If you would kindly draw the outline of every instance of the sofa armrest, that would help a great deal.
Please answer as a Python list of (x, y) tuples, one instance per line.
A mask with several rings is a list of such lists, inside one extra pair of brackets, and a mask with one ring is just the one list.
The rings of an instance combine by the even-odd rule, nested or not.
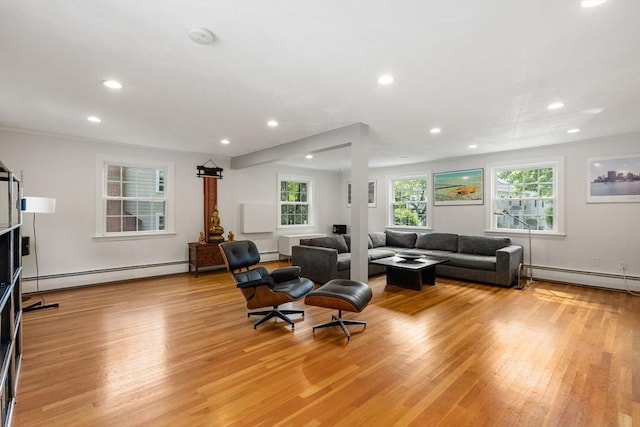
[(496, 283), (505, 286), (511, 286), (515, 284), (517, 280), (519, 267), (523, 261), (523, 247), (518, 245), (511, 245), (509, 246), (496, 251)]
[(338, 269), (337, 254), (337, 249), (311, 246), (298, 245), (292, 247), (292, 264), (301, 267), (301, 276), (309, 279), (317, 283), (323, 284), (332, 279), (337, 277)]

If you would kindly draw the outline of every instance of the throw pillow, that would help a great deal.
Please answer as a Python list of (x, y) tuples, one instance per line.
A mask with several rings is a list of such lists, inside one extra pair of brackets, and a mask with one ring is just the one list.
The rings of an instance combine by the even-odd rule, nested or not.
[(458, 252), (458, 235), (451, 233), (422, 233), (418, 235), (416, 243), (416, 248), (431, 250), (441, 250), (445, 251)]
[(407, 248), (414, 248), (416, 241), (417, 237), (417, 233), (413, 232), (401, 232), (390, 230), (385, 230), (386, 238), (386, 244), (387, 246)]
[(338, 253), (345, 253), (349, 252), (344, 236), (340, 235), (338, 236), (320, 237), (303, 240), (301, 240), (301, 244), (309, 246), (323, 247), (328, 248), (336, 249)]
[(383, 232), (369, 232), (369, 237), (372, 242), (372, 248), (386, 246), (386, 234)]

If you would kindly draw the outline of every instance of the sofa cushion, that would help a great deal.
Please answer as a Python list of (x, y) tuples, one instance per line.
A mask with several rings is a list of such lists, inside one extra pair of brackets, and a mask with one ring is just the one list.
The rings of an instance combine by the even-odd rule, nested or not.
[[(343, 236), (347, 245), (349, 253), (350, 251), (351, 253), (351, 235), (349, 234), (344, 234)], [(370, 249), (372, 248), (372, 243), (371, 239), (369, 235), (367, 235), (367, 238), (368, 244), (367, 248)]]
[(448, 266), (465, 268), (477, 270), (496, 271), (496, 256), (478, 255), (463, 253), (450, 254), (450, 256), (446, 258), (450, 261), (446, 263)]
[(466, 236), (460, 235), (458, 238), (458, 252), (463, 253), (479, 255), (490, 255), (495, 256), (497, 250), (511, 245), (510, 238), (506, 237), (473, 236)]
[(351, 254), (349, 253), (339, 253), (337, 257), (337, 271), (341, 271), (350, 270)]
[(321, 247), (336, 249), (338, 253), (346, 253), (350, 251), (343, 236), (339, 235), (340, 236), (319, 237), (308, 239), (301, 239), (300, 242), (301, 245)]
[(419, 249), (415, 249), (411, 252), (414, 252), (422, 254), (429, 258), (431, 258), (439, 260), (449, 259), (450, 255), (452, 255), (452, 251), (433, 250)]
[(388, 249), (377, 248), (373, 248), (368, 250), (368, 257), (369, 261), (374, 260), (391, 257), (395, 256), (396, 252), (392, 250)]
[(383, 232), (370, 232), (369, 235), (370, 240), (371, 238), (372, 244), (372, 248), (386, 246), (386, 234)]
[(450, 233), (420, 233), (417, 238), (415, 247), (420, 249), (435, 250), (458, 252), (458, 235)]
[(413, 232), (402, 232), (390, 230), (385, 230), (386, 238), (386, 246), (405, 248), (414, 248), (416, 241), (417, 237), (417, 233)]

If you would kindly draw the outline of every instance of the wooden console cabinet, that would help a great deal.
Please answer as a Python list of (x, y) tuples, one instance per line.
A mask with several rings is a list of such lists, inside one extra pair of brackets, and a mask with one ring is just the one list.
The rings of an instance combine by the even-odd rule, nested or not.
[(193, 267), (195, 272), (195, 276), (198, 277), (198, 269), (204, 267), (225, 267), (224, 261), (221, 253), (218, 244), (200, 244), (196, 242), (188, 243), (189, 247), (189, 272), (191, 272)]

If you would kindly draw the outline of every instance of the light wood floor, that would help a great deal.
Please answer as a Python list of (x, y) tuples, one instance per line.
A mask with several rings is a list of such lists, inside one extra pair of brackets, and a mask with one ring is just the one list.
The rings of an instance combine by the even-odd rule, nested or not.
[[(330, 320), (331, 310), (307, 306), (305, 318), (297, 323), (294, 332), (283, 323), (267, 323), (254, 330), (242, 297), (225, 271), (194, 276), (184, 275), (83, 288), (46, 294), (47, 302), (59, 302), (61, 308), (24, 313), (24, 354), (13, 426), (463, 426), (640, 426), (640, 298), (621, 293), (540, 282), (522, 291), (442, 279), (418, 292), (385, 285), (384, 275), (371, 278), (373, 301), (361, 314), (348, 313), (344, 316), (368, 321), (367, 329), (354, 327), (350, 344), (338, 328), (317, 330), (314, 338), (310, 326)], [(301, 300), (291, 305), (304, 308)]]

